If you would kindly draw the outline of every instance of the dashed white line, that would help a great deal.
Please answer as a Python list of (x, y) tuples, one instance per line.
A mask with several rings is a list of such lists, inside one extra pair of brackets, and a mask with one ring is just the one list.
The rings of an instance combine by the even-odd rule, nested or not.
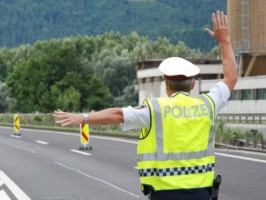
[(46, 145), (50, 144), (44, 141), (36, 140), (36, 144), (37, 143), (45, 145)]
[(67, 169), (71, 170), (80, 174), (86, 177), (102, 183), (107, 185), (119, 191), (127, 194), (136, 198), (140, 198), (141, 197), (133, 193), (123, 189), (113, 184), (101, 179), (90, 175), (77, 169), (70, 167), (59, 162), (54, 161), (56, 162), (55, 163)]
[(76, 153), (88, 156), (92, 154), (81, 151), (73, 149), (70, 149), (70, 151)]
[(129, 140), (116, 138), (112, 137), (98, 136), (89, 136), (92, 138), (100, 139), (105, 140), (122, 142), (127, 143), (134, 144), (138, 144), (138, 142), (137, 141), (133, 141)]
[(27, 148), (16, 145), (12, 144), (3, 143), (3, 144), (17, 148), (22, 150), (30, 152), (34, 154), (35, 154), (35, 151), (32, 150)]
[(9, 135), (12, 137), (17, 138), (21, 138), (21, 136), (15, 135)]

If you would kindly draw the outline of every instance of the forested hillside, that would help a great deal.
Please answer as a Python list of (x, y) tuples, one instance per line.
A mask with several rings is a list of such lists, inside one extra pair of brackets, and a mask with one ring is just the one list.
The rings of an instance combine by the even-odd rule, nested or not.
[(211, 27), (211, 13), (218, 9), (226, 10), (226, 0), (55, 0), (0, 0), (0, 47), (16, 47), (22, 44), (28, 43), (32, 44), (38, 40), (47, 40), (53, 38), (61, 38), (80, 35), (97, 35), (112, 31), (117, 32), (123, 35), (128, 35), (133, 31), (142, 36), (147, 36), (154, 41), (159, 37), (167, 37), (172, 44), (176, 44), (180, 41), (184, 41), (186, 45), (192, 48), (208, 51), (217, 44), (203, 31), (206, 26)]

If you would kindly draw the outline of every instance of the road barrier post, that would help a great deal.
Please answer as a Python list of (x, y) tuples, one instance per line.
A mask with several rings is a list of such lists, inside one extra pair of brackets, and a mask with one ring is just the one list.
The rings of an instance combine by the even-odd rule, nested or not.
[(80, 124), (80, 134), (81, 142), (82, 146), (79, 147), (79, 150), (92, 150), (92, 147), (87, 145), (89, 144), (89, 125), (87, 124)]
[(13, 116), (14, 122), (14, 135), (19, 136), (21, 136), (20, 130), (20, 126), (19, 115), (18, 114), (14, 114), (14, 118)]

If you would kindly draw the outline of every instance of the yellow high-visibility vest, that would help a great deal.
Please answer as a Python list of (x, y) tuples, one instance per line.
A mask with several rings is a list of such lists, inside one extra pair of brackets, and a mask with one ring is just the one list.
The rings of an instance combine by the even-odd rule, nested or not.
[(153, 187), (155, 191), (160, 190), (187, 189), (210, 187), (213, 183), (215, 162), (214, 149), (214, 128), (213, 123), (215, 115), (214, 110), (214, 104), (210, 98), (206, 95), (200, 95), (197, 99), (182, 93), (179, 93), (171, 98), (146, 99), (143, 103), (148, 105), (150, 110), (151, 120), (149, 129), (143, 129), (138, 145), (137, 154), (138, 152), (138, 167), (141, 185), (148, 185)]

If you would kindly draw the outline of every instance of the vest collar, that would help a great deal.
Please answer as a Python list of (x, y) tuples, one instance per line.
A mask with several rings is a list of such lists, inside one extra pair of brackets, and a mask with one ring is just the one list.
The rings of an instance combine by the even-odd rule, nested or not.
[(188, 96), (189, 96), (189, 93), (188, 92), (180, 91), (178, 92), (176, 92), (171, 95), (170, 98), (174, 97), (179, 94), (180, 94), (180, 93), (185, 95)]

